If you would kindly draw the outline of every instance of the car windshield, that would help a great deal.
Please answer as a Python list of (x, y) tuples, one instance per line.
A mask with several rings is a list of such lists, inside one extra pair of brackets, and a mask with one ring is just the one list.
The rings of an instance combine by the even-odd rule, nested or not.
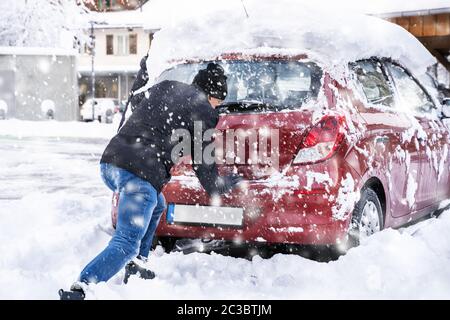
[[(311, 99), (316, 98), (321, 86), (322, 71), (317, 65), (311, 62), (271, 61), (220, 61), (219, 63), (225, 70), (227, 76), (228, 94), (220, 109), (230, 112), (244, 112), (249, 111), (253, 112), (299, 108), (302, 104)], [(160, 76), (157, 82), (168, 80), (174, 80), (190, 84), (198, 71), (205, 68), (208, 62), (203, 63), (194, 63), (182, 64), (166, 71)]]

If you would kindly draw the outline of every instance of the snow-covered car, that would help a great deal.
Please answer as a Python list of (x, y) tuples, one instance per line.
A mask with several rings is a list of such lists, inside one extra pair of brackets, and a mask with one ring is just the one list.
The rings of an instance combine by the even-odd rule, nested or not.
[(182, 238), (223, 240), (236, 243), (299, 244), (332, 245), (344, 250), (383, 228), (397, 228), (428, 215), (438, 208), (441, 201), (450, 197), (450, 179), (449, 132), (442, 122), (447, 115), (434, 92), (429, 92), (416, 75), (426, 71), (426, 67), (436, 61), (415, 38), (400, 27), (373, 17), (361, 16), (328, 16), (305, 7), (298, 8), (277, 4), (276, 11), (264, 6), (246, 20), (233, 11), (214, 15), (214, 28), (204, 29), (198, 26), (198, 17), (193, 28), (190, 22), (161, 30), (150, 53), (148, 68), (157, 81), (174, 80), (190, 83), (197, 71), (211, 61), (221, 64), (228, 77), (229, 95), (219, 108), (220, 116), (215, 140), (218, 168), (221, 174), (238, 173), (246, 180), (241, 187), (222, 197), (209, 197), (202, 188), (190, 165), (181, 163), (172, 169), (172, 179), (163, 190), (168, 206), (156, 232), (159, 239), (167, 246)]
[(89, 121), (98, 120), (99, 122), (112, 123), (113, 119), (115, 113), (119, 111), (119, 107), (117, 99), (105, 98), (96, 98), (94, 101), (94, 107), (92, 99), (88, 99), (82, 106), (80, 110), (80, 115), (81, 121)]

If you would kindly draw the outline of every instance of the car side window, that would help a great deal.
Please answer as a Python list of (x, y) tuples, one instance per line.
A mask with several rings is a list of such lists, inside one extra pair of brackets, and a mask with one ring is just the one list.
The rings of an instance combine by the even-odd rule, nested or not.
[(393, 92), (387, 78), (383, 72), (380, 63), (370, 60), (362, 60), (351, 64), (352, 69), (353, 69), (365, 95), (369, 103), (376, 104), (380, 104), (391, 107), (394, 105)]
[(418, 112), (430, 112), (434, 105), (430, 97), (429, 96), (408, 72), (400, 66), (390, 62), (385, 63), (393, 79), (394, 83), (396, 87), (401, 100), (402, 107), (406, 110), (412, 110)]

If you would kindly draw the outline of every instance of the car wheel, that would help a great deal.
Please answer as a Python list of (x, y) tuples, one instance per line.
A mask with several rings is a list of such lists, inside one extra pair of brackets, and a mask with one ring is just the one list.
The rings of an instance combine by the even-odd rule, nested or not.
[(6, 112), (2, 109), (0, 109), (0, 120), (2, 120), (6, 119)]
[(105, 123), (112, 123), (113, 121), (113, 111), (108, 109), (106, 112), (105, 117)]
[(361, 240), (365, 239), (377, 232), (382, 230), (384, 226), (382, 209), (380, 201), (375, 191), (370, 188), (364, 188), (361, 192), (361, 197), (357, 204), (356, 204), (353, 212), (351, 226), (347, 238), (338, 246), (340, 251), (345, 251), (360, 244)]
[(173, 251), (175, 247), (176, 242), (178, 239), (179, 238), (169, 237), (156, 237), (155, 235), (153, 242), (153, 249), (156, 248), (157, 245), (161, 245), (166, 253), (169, 253)]
[(50, 109), (48, 109), (46, 113), (46, 119), (51, 120), (55, 119), (54, 118), (54, 110)]

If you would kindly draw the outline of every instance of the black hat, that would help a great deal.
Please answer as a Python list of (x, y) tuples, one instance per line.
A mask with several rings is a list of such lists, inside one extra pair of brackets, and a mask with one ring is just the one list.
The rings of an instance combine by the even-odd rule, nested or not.
[(227, 93), (227, 78), (224, 73), (224, 69), (219, 65), (215, 63), (208, 63), (207, 68), (200, 70), (194, 78), (192, 84), (196, 85), (208, 95), (221, 100), (225, 100)]

